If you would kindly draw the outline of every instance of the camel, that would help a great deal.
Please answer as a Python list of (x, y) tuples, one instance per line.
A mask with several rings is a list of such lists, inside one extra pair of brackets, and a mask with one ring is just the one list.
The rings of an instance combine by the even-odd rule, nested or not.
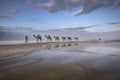
[(71, 37), (67, 37), (68, 41), (71, 41), (73, 39)]
[(45, 35), (45, 36), (47, 40), (48, 41), (52, 41), (52, 39), (50, 35)]
[(67, 39), (63, 36), (61, 36), (61, 38), (63, 41), (63, 42)]
[(40, 34), (36, 35), (32, 35), (34, 36), (34, 39), (35, 37), (38, 44), (38, 40), (42, 41), (42, 38)]
[(78, 37), (74, 37), (75, 40), (78, 41)]
[(54, 36), (55, 40), (55, 41), (59, 41), (59, 37), (58, 36)]
[(102, 38), (97, 39), (100, 41), (101, 39)]

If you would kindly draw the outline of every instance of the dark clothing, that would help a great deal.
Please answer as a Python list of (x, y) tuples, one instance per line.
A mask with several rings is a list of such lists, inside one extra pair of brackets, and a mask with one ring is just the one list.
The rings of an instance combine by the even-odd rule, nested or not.
[(25, 36), (25, 40), (28, 40), (28, 38), (29, 37)]
[(29, 43), (28, 40), (28, 36), (25, 36), (25, 44), (28, 43)]

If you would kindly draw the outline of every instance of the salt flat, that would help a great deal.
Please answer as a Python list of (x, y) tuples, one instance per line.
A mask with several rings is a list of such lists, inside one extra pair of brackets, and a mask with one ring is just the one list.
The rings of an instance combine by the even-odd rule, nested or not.
[[(8, 50), (8, 52), (13, 56), (7, 55), (10, 57), (2, 58), (1, 57), (0, 66), (0, 79), (3, 80), (119, 80), (120, 78), (120, 53), (120, 42), (104, 43), (100, 42), (96, 43), (79, 43), (73, 42), (61, 43), (56, 42), (52, 43), (32, 44), (24, 45), (26, 44), (19, 44), (19, 48), (18, 45), (9, 45), (0, 47), (0, 49), (7, 49), (4, 51)], [(21, 56), (17, 56), (20, 54), (22, 54)], [(10, 49), (8, 48), (9, 46), (10, 48)], [(3, 54), (2, 51), (1, 54)]]

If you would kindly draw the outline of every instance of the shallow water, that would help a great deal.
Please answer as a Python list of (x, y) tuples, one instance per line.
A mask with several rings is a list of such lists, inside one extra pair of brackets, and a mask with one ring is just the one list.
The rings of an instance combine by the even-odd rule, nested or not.
[(66, 43), (62, 44), (58, 43), (54, 43), (46, 45), (46, 50), (38, 51), (36, 51), (30, 54), (24, 56), (6, 60), (2, 61), (0, 61), (0, 80), (120, 80), (120, 43), (116, 43), (118, 42), (114, 43)]

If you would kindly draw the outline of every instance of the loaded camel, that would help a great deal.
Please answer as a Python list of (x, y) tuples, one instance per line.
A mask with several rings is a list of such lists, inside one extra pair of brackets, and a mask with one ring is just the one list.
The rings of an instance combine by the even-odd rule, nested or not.
[[(73, 40), (72, 39), (69, 35), (68, 37), (63, 36), (59, 37), (60, 36), (54, 36), (55, 41), (59, 41), (60, 39), (60, 37), (63, 42), (67, 40), (66, 39), (69, 41)], [(34, 36), (34, 39), (35, 37), (38, 44), (38, 40), (42, 41), (42, 38), (40, 34), (36, 35), (32, 35)], [(48, 41), (52, 41), (52, 37), (49, 35), (44, 35), (47, 40)], [(73, 39), (77, 41), (78, 41), (78, 37), (74, 37)], [(100, 40), (100, 39), (99, 38), (99, 40)], [(27, 40), (26, 41), (27, 43)]]
[(45, 37), (47, 40), (48, 41), (52, 41), (52, 39), (50, 35), (45, 35)]
[(40, 34), (36, 35), (32, 35), (34, 36), (34, 39), (35, 37), (38, 44), (38, 40), (42, 41), (42, 38)]
[(71, 41), (73, 39), (71, 37), (67, 37), (68, 41)]
[(61, 36), (61, 39), (64, 41), (62, 42), (66, 41), (66, 38), (64, 36)]
[(74, 37), (75, 40), (78, 41), (78, 37)]
[(55, 40), (55, 41), (59, 41), (59, 37), (58, 36), (54, 36)]

